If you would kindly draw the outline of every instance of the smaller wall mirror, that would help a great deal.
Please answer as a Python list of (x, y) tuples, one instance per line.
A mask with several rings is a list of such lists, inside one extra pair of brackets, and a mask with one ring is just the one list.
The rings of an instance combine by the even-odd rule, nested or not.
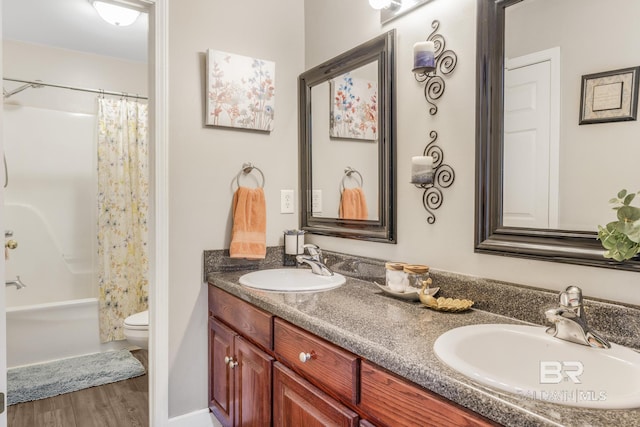
[(395, 243), (395, 147), (394, 54), (395, 30), (392, 30), (307, 71), (299, 76), (299, 116), (301, 228), (311, 233), (366, 240)]

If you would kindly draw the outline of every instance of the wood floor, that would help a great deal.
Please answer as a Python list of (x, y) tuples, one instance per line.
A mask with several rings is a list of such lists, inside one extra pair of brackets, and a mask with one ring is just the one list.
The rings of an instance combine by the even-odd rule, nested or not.
[[(149, 423), (148, 402), (148, 376), (146, 374), (135, 378), (36, 401), (20, 403), (8, 407), (8, 427), (148, 427)], [(131, 353), (141, 361), (148, 372), (147, 350), (136, 350)]]

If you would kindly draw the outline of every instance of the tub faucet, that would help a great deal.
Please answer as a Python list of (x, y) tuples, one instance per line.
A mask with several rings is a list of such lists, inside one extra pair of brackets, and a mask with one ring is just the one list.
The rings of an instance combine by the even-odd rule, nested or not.
[(611, 346), (607, 340), (588, 327), (584, 310), (581, 288), (575, 286), (570, 286), (564, 291), (559, 294), (559, 303), (560, 307), (550, 309), (545, 312), (546, 318), (554, 324), (545, 331), (549, 334), (560, 339), (588, 346), (600, 348), (610, 348)]
[(308, 255), (304, 254), (296, 256), (296, 259), (299, 264), (305, 263), (311, 266), (312, 273), (325, 276), (331, 276), (334, 274), (324, 263), (322, 256), (322, 252), (320, 248), (316, 245), (312, 244), (305, 244), (304, 248)]
[(21, 281), (19, 276), (16, 276), (16, 279), (11, 281), (5, 281), (6, 287), (11, 286), (15, 286), (18, 290), (23, 288), (27, 286)]

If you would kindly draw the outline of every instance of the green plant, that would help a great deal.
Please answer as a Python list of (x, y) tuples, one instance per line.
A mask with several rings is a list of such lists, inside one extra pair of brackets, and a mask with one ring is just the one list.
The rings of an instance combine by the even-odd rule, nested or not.
[(613, 259), (617, 261), (621, 261), (632, 258), (640, 252), (640, 208), (631, 205), (637, 193), (627, 193), (627, 190), (623, 189), (618, 193), (616, 198), (614, 198), (609, 201), (613, 206), (612, 208), (617, 211), (617, 216), (618, 220), (609, 223), (604, 227), (598, 226), (598, 238), (601, 242), (605, 250), (604, 257)]

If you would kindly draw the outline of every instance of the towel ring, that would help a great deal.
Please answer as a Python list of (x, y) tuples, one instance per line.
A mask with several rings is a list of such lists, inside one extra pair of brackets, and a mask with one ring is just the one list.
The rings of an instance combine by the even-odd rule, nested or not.
[(263, 173), (259, 168), (255, 166), (250, 163), (244, 163), (241, 169), (238, 173), (236, 177), (236, 182), (238, 187), (240, 187), (240, 181), (239, 183), (240, 176), (244, 174), (245, 175), (250, 173), (255, 170), (260, 174), (262, 181), (262, 185), (261, 183), (260, 188), (264, 188), (265, 182), (265, 178)]
[[(359, 177), (359, 187), (363, 187), (363, 178), (361, 174), (355, 169), (349, 166), (347, 166), (344, 170), (344, 175), (341, 182), (341, 193), (346, 188), (345, 186), (345, 182), (347, 178), (352, 178), (356, 180), (357, 181)], [(357, 177), (352, 177), (353, 173), (357, 175)]]

